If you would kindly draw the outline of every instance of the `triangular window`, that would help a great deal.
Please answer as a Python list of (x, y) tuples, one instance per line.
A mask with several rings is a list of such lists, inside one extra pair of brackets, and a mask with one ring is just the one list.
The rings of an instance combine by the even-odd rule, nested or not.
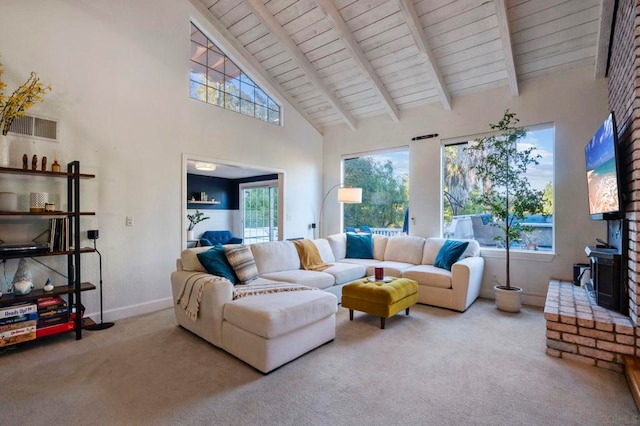
[(228, 57), (206, 36), (192, 23), (191, 29), (190, 82), (190, 98), (216, 105), (272, 124), (280, 125), (280, 106), (259, 87)]

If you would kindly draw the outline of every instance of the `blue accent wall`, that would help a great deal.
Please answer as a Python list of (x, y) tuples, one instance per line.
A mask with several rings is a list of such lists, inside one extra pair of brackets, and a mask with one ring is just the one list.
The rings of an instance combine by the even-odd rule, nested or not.
[(206, 192), (209, 200), (214, 199), (221, 204), (199, 204), (187, 202), (187, 209), (196, 209), (239, 210), (239, 185), (243, 183), (265, 181), (278, 179), (278, 174), (265, 175), (240, 179), (229, 179), (191, 174), (187, 174), (187, 196), (189, 201), (193, 195), (199, 201), (201, 192)]

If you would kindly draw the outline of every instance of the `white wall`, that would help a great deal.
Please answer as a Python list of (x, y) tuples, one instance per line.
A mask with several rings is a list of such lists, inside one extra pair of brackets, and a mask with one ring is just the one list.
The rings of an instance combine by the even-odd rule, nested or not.
[[(106, 320), (113, 319), (170, 305), (170, 273), (174, 270), (187, 224), (181, 207), (182, 153), (283, 170), (285, 174), (285, 226), (283, 237), (312, 236), (307, 224), (314, 222), (322, 164), (322, 137), (288, 105), (284, 105), (286, 127), (277, 127), (191, 99), (188, 95), (189, 21), (194, 16), (207, 32), (209, 25), (187, 0), (114, 0), (101, 2), (90, 0), (5, 0), (0, 5), (0, 58), (6, 71), (3, 77), (12, 92), (33, 69), (54, 90), (29, 112), (60, 120), (60, 143), (54, 147), (60, 150), (63, 161), (80, 160), (82, 172), (96, 174), (96, 179), (83, 182), (82, 209), (96, 211), (96, 217), (81, 220), (83, 229), (100, 229), (99, 247), (103, 256), (104, 290)], [(52, 142), (12, 143), (12, 156), (21, 158), (23, 152), (50, 155)], [(98, 282), (96, 255), (84, 255), (83, 260), (84, 280)], [(83, 300), (89, 314), (98, 311), (98, 292), (88, 292)], [(8, 175), (0, 181), (0, 191), (12, 184)], [(125, 216), (134, 216), (134, 227), (125, 227)], [(7, 266), (8, 279), (13, 276), (15, 265)]]
[[(497, 123), (506, 108), (517, 113), (521, 125), (525, 126), (551, 122), (555, 122), (555, 203), (556, 255), (550, 258), (532, 253), (524, 256), (512, 256), (512, 284), (523, 287), (525, 292), (525, 303), (544, 305), (549, 278), (572, 279), (572, 263), (588, 261), (583, 249), (587, 245), (593, 245), (596, 237), (606, 238), (606, 228), (602, 223), (590, 221), (588, 214), (584, 156), (584, 147), (608, 113), (606, 79), (594, 81), (592, 69), (581, 69), (556, 77), (520, 83), (520, 97), (512, 98), (507, 87), (453, 99), (452, 112), (444, 111), (438, 104), (402, 112), (399, 124), (382, 117), (360, 121), (357, 131), (351, 131), (345, 126), (335, 127), (325, 132), (324, 173), (324, 187), (338, 183), (341, 157), (345, 155), (406, 144), (410, 142), (410, 216), (416, 219), (410, 228), (410, 234), (427, 237), (440, 235), (441, 223), (441, 183), (440, 144), (443, 139), (488, 132), (490, 123)], [(493, 298), (492, 275), (496, 275), (504, 283), (504, 260), (501, 255), (485, 251), (487, 263), (482, 295)], [(335, 200), (328, 200), (324, 212), (324, 234), (339, 232), (339, 208)], [(439, 138), (411, 142), (411, 137), (438, 132)]]

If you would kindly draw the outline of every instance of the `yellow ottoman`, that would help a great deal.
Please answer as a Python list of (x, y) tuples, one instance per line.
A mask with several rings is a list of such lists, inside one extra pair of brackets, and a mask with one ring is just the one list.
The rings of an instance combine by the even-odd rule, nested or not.
[(342, 289), (342, 306), (349, 309), (350, 316), (350, 320), (353, 320), (353, 310), (361, 311), (381, 318), (381, 329), (385, 329), (385, 320), (404, 309), (409, 316), (409, 308), (417, 303), (417, 296), (418, 286), (416, 281), (405, 278), (392, 278), (392, 281), (386, 283), (379, 281), (370, 282), (369, 278), (364, 278), (345, 285)]

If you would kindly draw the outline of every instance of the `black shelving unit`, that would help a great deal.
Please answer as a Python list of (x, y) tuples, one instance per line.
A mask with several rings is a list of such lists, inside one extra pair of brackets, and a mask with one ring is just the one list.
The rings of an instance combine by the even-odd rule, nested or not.
[(83, 319), (82, 314), (82, 292), (97, 288), (91, 283), (81, 281), (81, 254), (95, 252), (94, 248), (80, 248), (80, 216), (96, 215), (94, 212), (80, 212), (80, 179), (93, 179), (96, 175), (80, 173), (80, 166), (79, 161), (74, 161), (67, 164), (67, 172), (56, 172), (0, 167), (0, 174), (15, 174), (67, 179), (67, 211), (45, 212), (40, 213), (28, 212), (0, 212), (0, 218), (26, 218), (41, 217), (45, 219), (56, 217), (65, 216), (69, 218), (69, 224), (68, 228), (69, 240), (73, 246), (72, 250), (52, 252), (30, 253), (0, 253), (0, 259), (29, 258), (47, 256), (67, 256), (68, 280), (68, 285), (55, 287), (53, 291), (46, 292), (41, 289), (34, 290), (27, 295), (4, 294), (0, 299), (0, 307), (6, 307), (19, 302), (34, 301), (40, 298), (61, 295), (69, 295), (69, 310), (75, 308), (76, 315), (74, 327), (76, 340), (80, 340), (82, 336)]

